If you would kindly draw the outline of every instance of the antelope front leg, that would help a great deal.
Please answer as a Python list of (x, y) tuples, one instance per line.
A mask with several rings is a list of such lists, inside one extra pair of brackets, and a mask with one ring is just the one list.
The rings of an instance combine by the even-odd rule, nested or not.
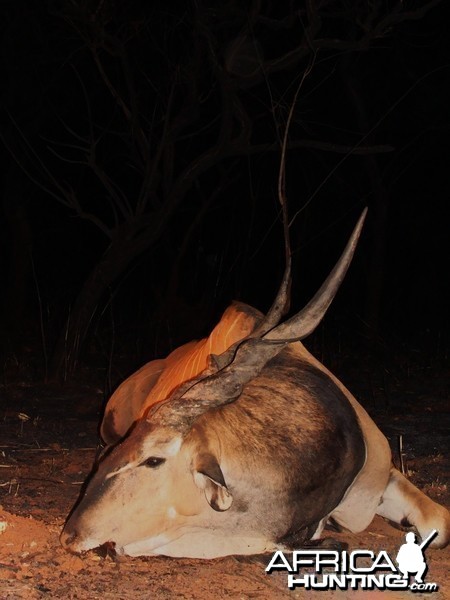
[(380, 504), (377, 509), (377, 514), (399, 524), (407, 526), (411, 525), (415, 527), (424, 540), (433, 528), (439, 532), (430, 545), (434, 547), (445, 547), (450, 539), (450, 514), (447, 509), (430, 499), (410, 482), (396, 469), (392, 467), (390, 473), (390, 477)]

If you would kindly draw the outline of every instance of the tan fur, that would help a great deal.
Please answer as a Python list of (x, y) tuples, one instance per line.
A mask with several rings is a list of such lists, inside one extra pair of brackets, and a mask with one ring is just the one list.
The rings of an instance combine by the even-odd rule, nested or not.
[(446, 546), (450, 538), (450, 513), (446, 508), (433, 501), (411, 483), (396, 469), (392, 467), (388, 484), (383, 494), (382, 501), (377, 510), (378, 514), (398, 524), (405, 520), (416, 527), (422, 539), (425, 539), (434, 528), (439, 532), (430, 545), (438, 548)]
[(362, 531), (369, 525), (372, 520), (388, 482), (391, 463), (391, 454), (388, 441), (365, 410), (342, 383), (299, 342), (292, 344), (300, 357), (314, 365), (328, 375), (338, 386), (346, 396), (356, 412), (364, 436), (366, 447), (366, 460), (364, 465), (343, 500), (331, 515), (342, 527), (354, 532)]
[[(155, 426), (149, 418), (138, 418), (144, 408), (164, 397), (168, 391), (206, 366), (208, 351), (220, 352), (242, 336), (248, 335), (259, 314), (249, 307), (232, 305), (208, 339), (185, 345), (163, 360), (150, 363), (127, 380), (124, 394), (116, 392), (108, 405), (109, 415), (117, 410), (117, 433), (135, 418), (136, 426), (130, 435), (101, 461), (79, 505), (70, 517), (61, 536), (63, 546), (79, 553), (113, 540), (118, 551), (132, 556), (162, 554), (175, 557), (212, 558), (229, 554), (254, 554), (285, 548), (283, 540), (318, 538), (328, 518), (332, 518), (345, 528), (355, 532), (366, 529), (376, 513), (402, 525), (406, 519), (425, 538), (433, 528), (440, 532), (432, 544), (442, 548), (450, 539), (450, 516), (447, 509), (432, 501), (391, 466), (391, 454), (387, 440), (363, 408), (341, 382), (310, 354), (300, 342), (291, 343), (265, 366), (261, 373), (246, 384), (238, 401), (201, 414), (185, 435), (174, 429)], [(165, 458), (161, 467), (154, 470), (144, 465), (149, 457)], [(335, 468), (333, 461), (339, 453), (340, 458)], [(347, 443), (347, 454), (341, 453)], [(292, 528), (293, 514), (297, 520)]]

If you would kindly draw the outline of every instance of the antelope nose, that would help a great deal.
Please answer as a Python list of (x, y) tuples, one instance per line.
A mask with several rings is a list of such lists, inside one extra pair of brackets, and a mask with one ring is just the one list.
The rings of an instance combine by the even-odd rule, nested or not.
[(60, 536), (60, 542), (63, 547), (67, 550), (72, 550), (71, 546), (72, 546), (77, 539), (78, 538), (78, 534), (76, 530), (70, 531), (72, 530), (66, 530), (66, 528), (65, 527)]

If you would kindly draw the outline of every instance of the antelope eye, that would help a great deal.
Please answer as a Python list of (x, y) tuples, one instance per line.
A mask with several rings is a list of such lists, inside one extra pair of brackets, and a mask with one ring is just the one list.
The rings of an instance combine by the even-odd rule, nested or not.
[(143, 466), (151, 468), (156, 468), (158, 467), (166, 461), (166, 459), (161, 457), (156, 457), (152, 456), (147, 459), (138, 466)]

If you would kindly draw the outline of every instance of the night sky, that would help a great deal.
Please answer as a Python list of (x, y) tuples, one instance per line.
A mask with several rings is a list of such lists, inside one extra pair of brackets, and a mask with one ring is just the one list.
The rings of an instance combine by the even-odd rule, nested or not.
[(186, 2), (90, 0), (1, 0), (1, 105), (2, 201), (0, 205), (0, 352), (5, 371), (13, 364), (33, 364), (35, 377), (74, 374), (81, 364), (104, 368), (125, 358), (135, 366), (209, 330), (232, 299), (243, 300), (266, 312), (275, 296), (284, 268), (283, 234), (277, 190), (282, 138), (296, 90), (301, 83), (290, 128), (286, 164), (286, 187), (293, 258), (292, 311), (299, 309), (317, 289), (338, 257), (364, 205), (370, 210), (353, 266), (324, 324), (329, 335), (371, 347), (396, 348), (419, 353), (424, 361), (447, 359), (449, 344), (449, 196), (450, 55), (446, 2), (312, 2), (309, 12), (303, 2)]

